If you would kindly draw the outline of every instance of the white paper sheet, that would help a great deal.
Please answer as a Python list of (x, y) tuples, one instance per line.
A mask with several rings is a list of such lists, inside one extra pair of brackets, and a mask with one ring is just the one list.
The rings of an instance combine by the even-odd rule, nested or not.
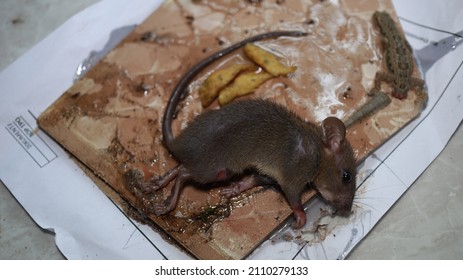
[[(164, 240), (152, 229), (131, 220), (108, 198), (103, 194), (69, 157), (63, 149), (41, 131), (36, 132), (36, 117), (61, 95), (72, 83), (78, 65), (91, 56), (90, 62), (94, 62), (95, 57), (104, 53), (103, 49), (110, 47), (108, 43), (142, 21), (158, 7), (161, 1), (143, 1), (105, 0), (77, 14), (0, 74), (0, 90), (3, 100), (0, 106), (0, 136), (0, 178), (37, 223), (43, 228), (53, 230), (56, 234), (56, 244), (68, 259), (187, 259), (191, 257)], [(343, 259), (368, 232), (441, 151), (463, 118), (463, 106), (461, 102), (463, 48), (460, 44), (463, 27), (463, 4), (460, 0), (444, 1), (393, 1), (410, 43), (415, 50), (423, 69), (430, 97), (427, 108), (421, 115), (371, 155), (360, 168), (358, 181), (359, 187), (357, 198), (361, 205), (349, 219), (329, 218), (329, 234), (322, 242), (309, 234), (302, 234), (302, 240), (290, 242), (265, 242), (249, 258), (258, 259)], [(292, 229), (286, 228), (276, 234), (275, 240), (282, 235), (295, 235)], [(321, 202), (315, 200), (308, 207), (308, 212), (315, 213)]]

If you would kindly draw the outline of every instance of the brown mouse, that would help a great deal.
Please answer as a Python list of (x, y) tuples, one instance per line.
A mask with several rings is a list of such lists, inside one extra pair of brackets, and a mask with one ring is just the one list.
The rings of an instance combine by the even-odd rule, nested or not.
[(284, 31), (261, 34), (238, 43), (205, 59), (189, 72), (185, 76), (177, 86), (170, 100), (163, 119), (163, 135), (165, 144), (180, 164), (161, 178), (154, 178), (136, 187), (145, 193), (154, 192), (166, 186), (176, 177), (175, 184), (170, 195), (163, 203), (155, 205), (153, 209), (156, 215), (162, 215), (174, 210), (184, 185), (188, 181), (194, 181), (201, 184), (228, 181), (232, 180), (231, 185), (223, 189), (222, 193), (229, 197), (236, 195), (250, 188), (260, 185), (279, 185), (293, 211), (295, 220), (292, 227), (300, 229), (306, 222), (306, 216), (302, 206), (301, 195), (308, 184), (315, 187), (324, 199), (331, 203), (342, 216), (350, 213), (355, 191), (356, 168), (354, 156), (351, 146), (345, 137), (346, 129), (341, 120), (330, 116), (318, 126), (305, 121), (282, 106), (267, 100), (255, 99), (234, 102), (219, 109), (206, 112), (196, 117), (177, 137), (173, 137), (171, 123), (177, 104), (188, 83), (199, 71), (219, 57), (236, 49), (251, 41), (280, 36), (303, 36), (302, 32)]

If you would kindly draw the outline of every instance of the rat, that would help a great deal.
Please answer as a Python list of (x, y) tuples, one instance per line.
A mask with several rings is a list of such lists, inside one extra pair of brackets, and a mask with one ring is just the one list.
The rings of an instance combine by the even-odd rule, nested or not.
[(163, 215), (171, 211), (176, 207), (178, 199), (186, 182), (191, 181), (201, 184), (208, 184), (220, 182), (232, 182), (229, 186), (223, 187), (221, 193), (227, 197), (231, 197), (256, 186), (269, 185), (279, 186), (292, 210), (294, 218), (292, 228), (300, 228), (306, 224), (306, 215), (303, 209), (301, 196), (307, 186), (314, 187), (328, 203), (334, 206), (338, 214), (346, 216), (350, 213), (355, 192), (356, 170), (354, 153), (346, 137), (346, 128), (342, 121), (334, 117), (329, 117), (322, 121), (320, 125), (305, 121), (294, 113), (282, 106), (271, 101), (262, 99), (250, 99), (232, 102), (219, 109), (205, 112), (196, 117), (175, 138), (172, 132), (171, 123), (180, 99), (191, 79), (205, 67), (221, 57), (253, 41), (283, 36), (304, 36), (305, 33), (297, 31), (277, 31), (258, 35), (239, 42), (206, 58), (185, 74), (174, 90), (165, 111), (162, 128), (164, 144), (180, 164), (162, 176), (153, 178), (135, 186), (144, 194), (152, 193), (167, 186), (171, 181), (175, 180), (170, 196), (161, 203), (154, 205), (153, 210), (156, 215)]

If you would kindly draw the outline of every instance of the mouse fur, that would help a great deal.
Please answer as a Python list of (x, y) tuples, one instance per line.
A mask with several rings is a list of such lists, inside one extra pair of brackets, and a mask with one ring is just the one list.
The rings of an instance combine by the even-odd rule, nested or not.
[[(156, 214), (161, 215), (173, 210), (185, 182), (191, 180), (201, 184), (227, 181), (243, 174), (243, 179), (224, 188), (223, 193), (228, 196), (233, 196), (262, 183), (272, 182), (280, 187), (294, 213), (295, 221), (292, 227), (299, 228), (305, 224), (306, 216), (302, 207), (301, 195), (308, 185), (315, 187), (324, 199), (333, 205), (339, 214), (346, 215), (350, 212), (355, 191), (355, 161), (353, 151), (345, 137), (345, 127), (340, 120), (330, 117), (319, 125), (304, 121), (294, 113), (282, 106), (268, 100), (258, 99), (251, 99), (233, 102), (217, 110), (208, 111), (198, 116), (176, 137), (168, 145), (170, 151), (180, 163), (176, 175), (177, 179), (171, 195), (165, 202), (155, 207)], [(252, 175), (244, 175), (249, 169), (253, 171)], [(162, 185), (157, 182), (156, 186)]]

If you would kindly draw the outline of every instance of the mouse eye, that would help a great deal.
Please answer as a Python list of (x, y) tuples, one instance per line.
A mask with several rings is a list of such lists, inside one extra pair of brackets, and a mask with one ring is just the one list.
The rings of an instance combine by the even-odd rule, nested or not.
[(348, 184), (349, 183), (352, 181), (352, 176), (350, 172), (344, 171), (343, 172), (342, 179), (344, 184)]

